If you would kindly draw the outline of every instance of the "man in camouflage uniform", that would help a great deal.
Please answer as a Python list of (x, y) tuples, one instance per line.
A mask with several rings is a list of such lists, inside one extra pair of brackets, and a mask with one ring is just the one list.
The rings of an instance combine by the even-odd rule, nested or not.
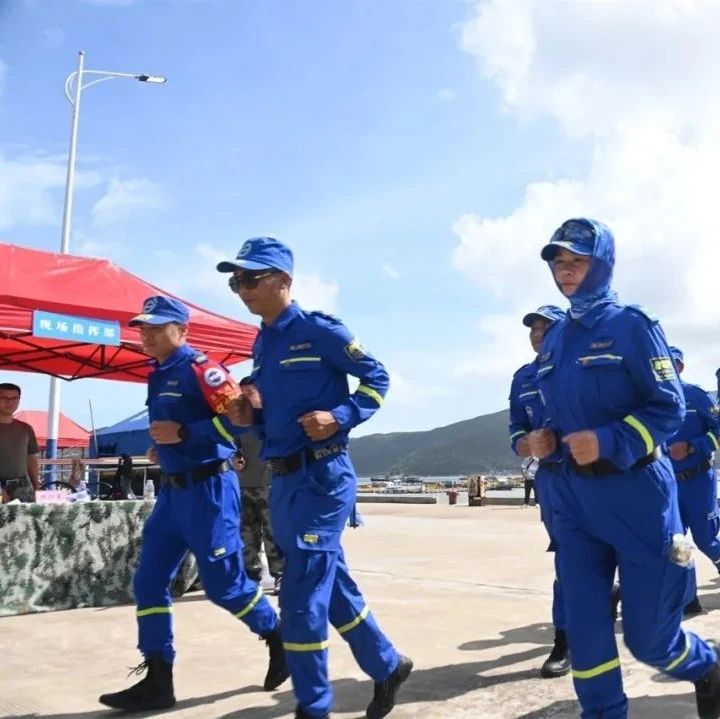
[(240, 481), (242, 514), (241, 523), (241, 536), (244, 547), (244, 555), (247, 574), (255, 581), (260, 582), (262, 574), (262, 567), (260, 554), (263, 544), (268, 563), (269, 571), (274, 580), (273, 594), (278, 595), (283, 569), (283, 558), (273, 539), (270, 524), (268, 494), (269, 496), (268, 473), (260, 458), (261, 442), (253, 432), (247, 432), (236, 439), (242, 464), (236, 464)]

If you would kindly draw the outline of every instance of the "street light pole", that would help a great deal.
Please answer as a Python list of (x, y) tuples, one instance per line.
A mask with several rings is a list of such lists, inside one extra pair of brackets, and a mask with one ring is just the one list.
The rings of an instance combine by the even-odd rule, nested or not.
[[(65, 82), (65, 96), (72, 106), (72, 118), (64, 203), (60, 254), (69, 254), (72, 217), (72, 211), (74, 192), (75, 170), (81, 96), (82, 90), (104, 81), (117, 78), (126, 78), (153, 84), (165, 84), (166, 78), (162, 76), (114, 72), (98, 70), (84, 70), (85, 53), (79, 50), (77, 70), (68, 75)], [(59, 434), (59, 427), (61, 392), (61, 379), (52, 376), (50, 382), (47, 441), (46, 446), (46, 457), (53, 459), (57, 457), (57, 441)], [(97, 77), (83, 86), (84, 75), (92, 75)], [(71, 89), (75, 91), (71, 97)]]

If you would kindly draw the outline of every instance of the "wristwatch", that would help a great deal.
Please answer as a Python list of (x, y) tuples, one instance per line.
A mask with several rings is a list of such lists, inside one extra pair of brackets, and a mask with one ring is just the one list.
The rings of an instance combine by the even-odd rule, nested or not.
[(190, 434), (190, 430), (187, 426), (183, 424), (178, 428), (177, 433), (178, 436), (181, 441), (185, 441), (189, 438)]

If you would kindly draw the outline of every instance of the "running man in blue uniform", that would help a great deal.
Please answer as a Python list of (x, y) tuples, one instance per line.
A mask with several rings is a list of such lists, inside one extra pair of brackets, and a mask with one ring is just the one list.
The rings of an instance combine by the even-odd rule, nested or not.
[[(509, 432), (512, 449), (520, 458), (532, 457), (528, 440), (529, 432), (543, 427), (544, 409), (537, 386), (537, 374), (539, 353), (546, 330), (554, 323), (565, 318), (565, 313), (557, 306), (545, 305), (524, 316), (523, 325), (530, 329), (530, 342), (536, 357), (533, 362), (523, 365), (513, 376), (509, 400)], [(541, 668), (541, 677), (546, 678), (556, 678), (566, 675), (570, 670), (570, 661), (565, 628), (565, 612), (561, 586), (556, 573), (553, 588), (552, 619), (555, 632), (553, 649)], [(554, 551), (552, 494), (553, 471), (547, 467), (547, 460), (541, 460), (535, 475), (535, 490), (541, 513), (541, 517), (550, 539), (550, 549)]]
[[(717, 482), (714, 464), (715, 452), (718, 448), (718, 436), (720, 432), (718, 405), (714, 398), (700, 387), (683, 381), (681, 376), (685, 366), (683, 353), (678, 347), (670, 347), (670, 353), (678, 373), (686, 404), (686, 416), (682, 426), (668, 444), (668, 449), (676, 479), (681, 519), (686, 530), (690, 529), (696, 545), (720, 570), (720, 548), (717, 494)], [(702, 608), (696, 594), (692, 601), (685, 608), (685, 616), (701, 613)]]
[(626, 644), (637, 659), (673, 677), (695, 683), (698, 715), (703, 719), (720, 718), (720, 670), (717, 647), (681, 627), (683, 609), (690, 597), (693, 568), (692, 547), (684, 535), (672, 466), (662, 447), (680, 429), (685, 415), (685, 400), (662, 329), (642, 308), (621, 304), (611, 286), (615, 257), (614, 237), (606, 226), (594, 220), (576, 219), (564, 222), (541, 252), (560, 290), (571, 303), (570, 315), (547, 330), (539, 356), (538, 385), (545, 407), (544, 427), (531, 433), (528, 439), (533, 456), (559, 461), (554, 481), (554, 531), (558, 544), (558, 566), (563, 587), (574, 684), (582, 708), (581, 719), (627, 719), (628, 708), (612, 621), (607, 610), (615, 571), (619, 570), (623, 607), (623, 631)]
[(194, 553), (206, 597), (235, 616), (269, 644), (270, 660), (263, 688), (274, 691), (288, 676), (277, 615), (258, 585), (245, 574), (239, 528), (240, 504), (237, 477), (229, 462), (236, 450), (233, 440), (235, 428), (224, 414), (229, 401), (237, 396), (238, 388), (226, 369), (187, 345), (189, 309), (175, 298), (157, 296), (146, 299), (142, 313), (131, 320), (130, 325), (139, 327), (144, 352), (153, 358), (153, 369), (148, 378), (149, 433), (161, 468), (161, 486), (154, 509), (144, 526), (140, 561), (133, 580), (140, 649), (145, 659), (135, 672), (147, 671), (145, 678), (128, 689), (100, 696), (99, 701), (107, 706), (128, 711), (145, 711), (169, 708), (175, 704), (172, 669), (175, 655), (172, 627), (172, 604), (169, 586), (188, 550)]
[[(350, 647), (359, 665), (374, 681), (374, 695), (366, 710), (366, 719), (381, 719), (393, 710), (398, 689), (412, 671), (412, 660), (399, 654), (379, 627), (349, 571), (341, 544), (341, 535), (356, 501), (356, 475), (346, 449), (351, 428), (370, 418), (382, 404), (389, 384), (386, 370), (336, 318), (319, 312), (305, 312), (290, 297), (293, 268), (292, 250), (273, 238), (261, 237), (246, 241), (235, 259), (218, 264), (219, 272), (231, 272), (230, 285), (250, 311), (263, 319), (255, 346), (252, 378), (261, 395), (262, 409), (256, 409), (245, 396), (230, 406), (227, 414), (237, 426), (254, 427), (263, 439), (262, 457), (267, 460), (272, 472), (270, 511), (273, 535), (285, 558), (285, 568), (280, 592), (281, 632), (297, 702), (296, 719), (327, 719), (333, 700), (327, 667), (328, 628), (331, 623)], [(361, 380), (355, 392), (349, 393), (348, 374)]]

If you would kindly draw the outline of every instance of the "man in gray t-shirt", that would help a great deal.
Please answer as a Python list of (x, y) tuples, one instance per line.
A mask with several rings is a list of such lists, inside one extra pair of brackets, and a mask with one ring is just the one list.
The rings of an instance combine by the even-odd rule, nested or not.
[(38, 444), (33, 428), (28, 424), (15, 419), (14, 416), (19, 404), (21, 393), (20, 387), (11, 383), (0, 383), (0, 486), (3, 496), (3, 502), (18, 499), (22, 501), (34, 501), (34, 490), (39, 489), (39, 477)]

